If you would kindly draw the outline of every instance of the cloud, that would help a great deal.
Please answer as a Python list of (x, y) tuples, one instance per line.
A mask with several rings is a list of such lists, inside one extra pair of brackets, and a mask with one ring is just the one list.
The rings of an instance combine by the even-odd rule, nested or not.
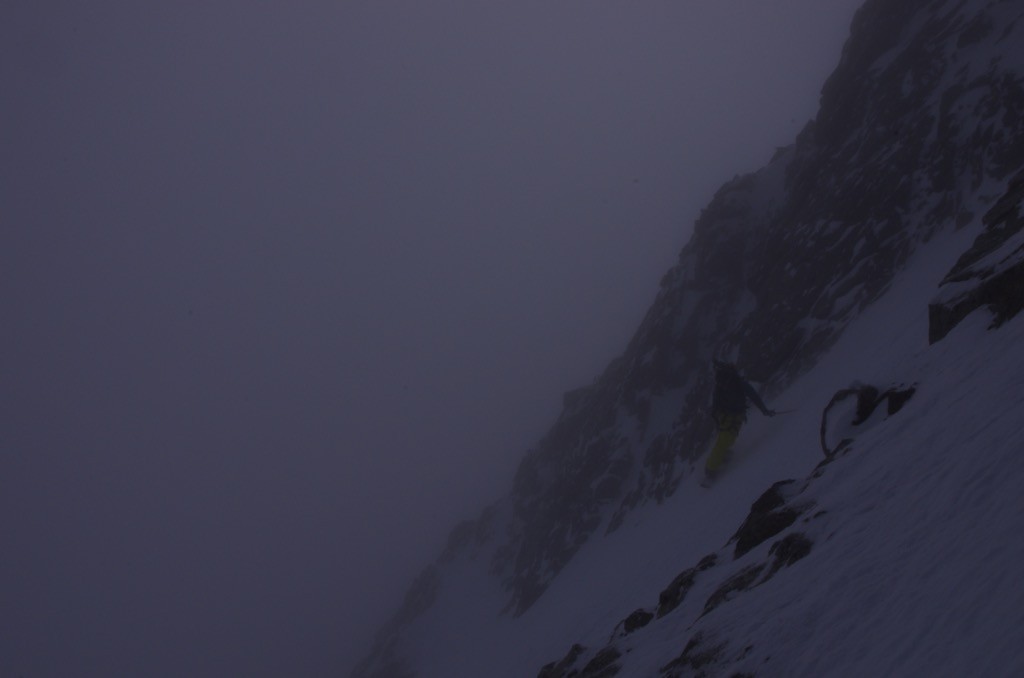
[(72, 4), (50, 11), (26, 2), (15, 6), (3, 35), (5, 235), (2, 256), (6, 362), (0, 395), (6, 420), (2, 523), (11, 540), (1, 575), (15, 593), (4, 631), (15, 671), (38, 673), (324, 673), (351, 661), (417, 569), (434, 555), (448, 526), (506, 488), (517, 457), (556, 415), (562, 391), (589, 381), (625, 344), (687, 234), (692, 217), (724, 178), (759, 165), (813, 114), (817, 89), (834, 62), (855, 2), (663, 2), (642, 6), (587, 2), (305, 3), (301, 9), (270, 3)]

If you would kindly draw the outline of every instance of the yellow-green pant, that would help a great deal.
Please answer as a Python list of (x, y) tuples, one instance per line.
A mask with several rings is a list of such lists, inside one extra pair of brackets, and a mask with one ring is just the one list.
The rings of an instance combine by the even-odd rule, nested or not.
[(728, 414), (717, 416), (718, 436), (713, 448), (706, 461), (705, 470), (711, 476), (720, 471), (727, 461), (730, 452), (737, 438), (744, 420), (742, 415), (735, 415)]

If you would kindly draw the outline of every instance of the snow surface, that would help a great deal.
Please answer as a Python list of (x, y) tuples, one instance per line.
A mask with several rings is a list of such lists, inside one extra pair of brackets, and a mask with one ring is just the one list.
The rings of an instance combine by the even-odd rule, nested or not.
[(705, 600), (726, 575), (764, 557), (768, 542), (699, 581), (681, 607), (616, 644), (624, 652), (622, 677), (656, 675), (700, 628), (753, 649), (727, 671), (756, 671), (759, 676), (935, 675), (1024, 675), (1024, 587), (1017, 582), (1024, 560), (1024, 514), (1019, 503), (1024, 480), (1024, 356), (1018, 348), (1024, 335), (1024, 317), (989, 333), (987, 311), (976, 312), (939, 344), (927, 346), (927, 307), (941, 279), (981, 229), (979, 221), (921, 247), (884, 297), (857, 318), (818, 366), (769, 405), (798, 411), (768, 420), (754, 414), (741, 434), (732, 470), (709, 491), (698, 486), (696, 473), (668, 501), (636, 510), (615, 534), (590, 540), (533, 607), (518, 619), (499, 613), (508, 598), (482, 561), (458, 560), (449, 571), (436, 605), (411, 626), (413, 664), (421, 676), (535, 676), (542, 665), (562, 658), (574, 642), (595, 650), (607, 643), (616, 625), (638, 607), (654, 608), (660, 593), (679, 572), (724, 546), (748, 512), (750, 504), (776, 479), (805, 478), (822, 458), (818, 437), (821, 412), (833, 393), (856, 380), (875, 384), (916, 383), (920, 390), (901, 412), (860, 433), (849, 452), (807, 490), (826, 514), (808, 529), (815, 542), (811, 555), (697, 620)]

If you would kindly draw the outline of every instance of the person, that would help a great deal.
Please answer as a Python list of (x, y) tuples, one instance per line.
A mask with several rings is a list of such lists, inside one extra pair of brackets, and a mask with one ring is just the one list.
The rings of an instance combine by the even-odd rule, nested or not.
[(729, 454), (745, 421), (749, 401), (753, 403), (765, 416), (772, 417), (777, 413), (768, 408), (754, 389), (741, 375), (735, 364), (717, 359), (713, 361), (715, 373), (715, 386), (712, 405), (712, 416), (715, 421), (718, 433), (716, 441), (706, 461), (704, 482), (711, 482), (721, 472), (728, 459)]

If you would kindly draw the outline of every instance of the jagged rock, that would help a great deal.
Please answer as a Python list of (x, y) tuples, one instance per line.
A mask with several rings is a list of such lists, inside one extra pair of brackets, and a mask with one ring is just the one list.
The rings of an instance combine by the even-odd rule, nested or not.
[(916, 386), (892, 386), (883, 391), (874, 386), (856, 383), (850, 387), (836, 392), (823, 410), (820, 429), (820, 438), (822, 449), (826, 457), (831, 457), (847, 448), (853, 441), (852, 435), (858, 427), (862, 427), (869, 422), (882, 403), (886, 403), (885, 416), (891, 416), (899, 412), (916, 392)]
[(792, 533), (770, 546), (769, 555), (775, 557), (767, 577), (772, 576), (781, 568), (792, 564), (809, 555), (814, 543), (803, 533)]
[(621, 667), (617, 663), (621, 657), (621, 653), (614, 645), (609, 645), (598, 652), (581, 670), (575, 666), (586, 653), (586, 647), (575, 643), (562, 660), (545, 665), (536, 678), (611, 678), (619, 672)]
[(694, 583), (698, 573), (709, 569), (717, 563), (717, 554), (711, 554), (701, 559), (697, 566), (685, 570), (672, 581), (669, 586), (660, 593), (656, 617), (661, 618), (673, 610), (681, 604)]
[(795, 507), (787, 503), (795, 486), (795, 480), (783, 480), (775, 483), (752, 504), (749, 514), (730, 541), (736, 543), (734, 557), (739, 558), (758, 545), (792, 525), (801, 514), (811, 507), (810, 503)]
[(574, 644), (566, 655), (562, 660), (545, 665), (540, 671), (537, 678), (566, 678), (578, 675), (578, 671), (572, 671), (573, 666), (586, 651), (585, 647), (578, 644)]
[(991, 327), (996, 328), (1024, 309), (1024, 217), (1021, 212), (1024, 201), (1024, 171), (1020, 171), (1010, 183), (1007, 191), (983, 219), (986, 228), (940, 283), (940, 294), (929, 306), (929, 342), (934, 343), (942, 339), (971, 312), (985, 305), (994, 313)]
[(717, 589), (711, 595), (706, 602), (702, 614), (706, 615), (731, 598), (735, 593), (746, 590), (754, 585), (766, 567), (764, 564), (757, 564), (745, 568), (731, 577)]
[[(586, 650), (577, 644), (561, 662), (546, 665), (538, 678), (559, 678), (614, 675), (621, 668), (615, 663), (622, 655), (613, 643), (626, 637), (638, 629), (657, 622), (681, 605), (700, 573), (710, 571), (718, 565), (718, 553), (703, 557), (697, 565), (682, 572), (660, 593), (656, 615), (644, 608), (638, 609), (617, 624), (606, 647), (581, 671), (574, 667)], [(810, 555), (814, 541), (803, 532), (793, 532), (772, 544), (764, 561), (748, 565), (721, 582), (707, 599), (698, 618), (702, 618), (740, 593), (767, 582), (779, 571)], [(660, 670), (666, 676), (677, 677), (706, 674), (709, 665), (723, 660), (726, 643), (707, 643), (702, 631), (690, 639), (681, 655)], [(776, 483), (752, 505), (751, 515), (764, 516), (778, 513), (798, 494), (796, 481), (789, 480)], [(741, 661), (750, 653), (753, 647), (747, 646), (729, 660)], [(804, 523), (825, 516), (827, 511), (818, 511)], [(813, 504), (807, 503), (794, 511), (798, 516)], [(743, 526), (750, 527), (752, 522), (749, 515)], [(613, 670), (610, 674), (596, 671)]]
[(618, 673), (621, 667), (617, 666), (617, 662), (622, 656), (620, 651), (614, 647), (607, 647), (601, 651), (587, 664), (579, 675), (579, 678), (610, 678)]
[(633, 612), (624, 620), (620, 623), (626, 635), (630, 634), (639, 629), (647, 626), (654, 617), (653, 613), (641, 608)]
[(721, 656), (725, 647), (725, 643), (709, 643), (705, 638), (703, 633), (698, 632), (688, 641), (681, 655), (660, 669), (663, 678), (681, 678), (688, 675), (694, 675), (701, 676), (703, 668), (717, 661)]

